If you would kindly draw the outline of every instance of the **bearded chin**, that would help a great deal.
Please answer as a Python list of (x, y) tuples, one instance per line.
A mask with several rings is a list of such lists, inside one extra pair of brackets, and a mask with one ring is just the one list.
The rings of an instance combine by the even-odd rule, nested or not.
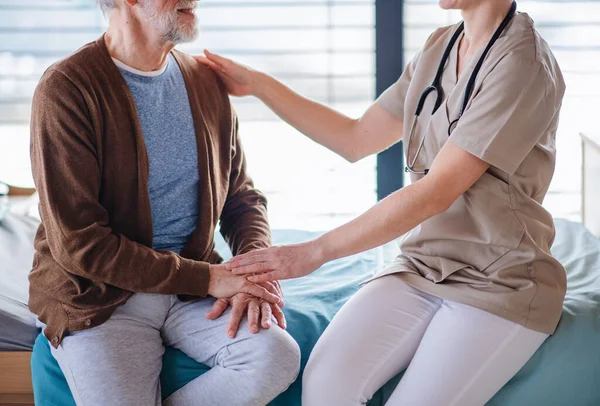
[(198, 37), (198, 29), (196, 23), (183, 23), (179, 20), (177, 12), (160, 14), (155, 10), (149, 1), (142, 6), (151, 23), (161, 34), (161, 36), (164, 41), (176, 44), (193, 41)]
[(162, 28), (163, 36), (164, 40), (177, 44), (185, 42), (190, 42), (196, 39), (198, 34), (198, 29), (196, 23), (181, 23), (178, 18), (177, 14), (174, 14), (166, 21)]
[(176, 44), (193, 41), (197, 38), (198, 32), (196, 24), (186, 24), (179, 21), (177, 14), (171, 14), (159, 19), (159, 29), (162, 34), (163, 40)]

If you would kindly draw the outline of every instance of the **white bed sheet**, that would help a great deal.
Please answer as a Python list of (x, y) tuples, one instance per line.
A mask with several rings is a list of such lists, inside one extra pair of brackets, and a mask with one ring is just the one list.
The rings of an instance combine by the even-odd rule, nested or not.
[(6, 217), (0, 223), (0, 296), (24, 304), (28, 303), (28, 275), (32, 265), (34, 252), (33, 241), (39, 224), (38, 220), (25, 216), (19, 216), (8, 212)]
[(0, 351), (8, 351), (27, 350), (32, 348), (35, 338), (39, 331), (35, 325), (36, 317), (27, 308), (28, 296), (28, 275), (32, 265), (34, 251), (33, 241), (39, 222), (34, 219), (9, 213), (0, 223)]
[(7, 298), (0, 296), (0, 351), (24, 351), (31, 350), (36, 337), (39, 333), (40, 329), (36, 327), (36, 316), (30, 312), (26, 305)]

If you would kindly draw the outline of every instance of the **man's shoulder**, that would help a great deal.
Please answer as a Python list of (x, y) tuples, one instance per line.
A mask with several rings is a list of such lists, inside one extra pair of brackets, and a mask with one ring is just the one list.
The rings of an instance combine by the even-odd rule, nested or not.
[(51, 65), (47, 70), (45, 74), (53, 72), (60, 72), (67, 76), (69, 76), (75, 73), (84, 73), (88, 72), (98, 65), (100, 59), (102, 58), (101, 51), (96, 41), (94, 41), (83, 46), (63, 59), (61, 59)]
[(182, 69), (186, 70), (188, 74), (192, 75), (195, 83), (209, 91), (214, 95), (216, 91), (223, 96), (227, 96), (227, 92), (225, 87), (221, 80), (215, 72), (206, 65), (196, 60), (192, 55), (176, 50), (172, 52)]
[(57, 61), (48, 67), (42, 76), (38, 85), (38, 89), (46, 89), (48, 90), (62, 88), (65, 86), (72, 86), (79, 87), (84, 82), (88, 82), (89, 78), (93, 76), (93, 72), (98, 70), (98, 66), (102, 58), (101, 51), (98, 46), (96, 40), (83, 46), (68, 56)]

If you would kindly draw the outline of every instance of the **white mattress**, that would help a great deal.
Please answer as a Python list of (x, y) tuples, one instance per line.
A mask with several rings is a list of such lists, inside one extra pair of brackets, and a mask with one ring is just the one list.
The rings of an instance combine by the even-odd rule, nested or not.
[(38, 221), (29, 217), (19, 216), (9, 213), (0, 223), (0, 351), (26, 350), (31, 349), (38, 331), (35, 325), (36, 317), (27, 309), (28, 293), (28, 275), (31, 268), (34, 253), (33, 240), (38, 225)]
[(20, 216), (10, 213), (0, 222), (0, 297), (5, 297), (21, 303), (28, 303), (28, 275), (32, 265), (34, 252), (33, 241), (39, 224), (38, 220), (25, 216)]
[(26, 305), (5, 297), (0, 296), (0, 351), (16, 351), (31, 350), (36, 337), (39, 333), (40, 329), (36, 327), (36, 316), (29, 311)]

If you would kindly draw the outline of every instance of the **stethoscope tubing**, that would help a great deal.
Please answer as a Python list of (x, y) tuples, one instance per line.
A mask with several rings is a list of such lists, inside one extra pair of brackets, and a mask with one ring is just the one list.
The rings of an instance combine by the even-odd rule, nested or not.
[[(439, 65), (435, 76), (431, 85), (424, 90), (419, 99), (413, 119), (407, 141), (407, 158), (410, 153), (410, 148), (414, 135), (417, 119), (422, 111), (427, 97), (432, 92), (436, 91), (436, 100), (431, 116), (438, 110), (442, 103), (442, 95), (441, 80), (447, 61), (454, 46), (464, 29), (464, 20), (456, 30), (446, 48)], [(453, 130), (462, 116), (467, 106), (474, 87), (477, 76), (482, 67), (486, 57), (490, 50), (512, 19), (516, 12), (517, 4), (514, 0), (510, 10), (492, 36), (474, 68), (466, 87), (460, 111), (458, 117), (449, 124), (448, 129), (448, 136), (450, 136)], [(423, 135), (412, 161), (408, 162), (405, 171), (416, 174), (427, 174), (430, 170), (415, 171), (414, 166), (424, 144), (426, 134)]]

